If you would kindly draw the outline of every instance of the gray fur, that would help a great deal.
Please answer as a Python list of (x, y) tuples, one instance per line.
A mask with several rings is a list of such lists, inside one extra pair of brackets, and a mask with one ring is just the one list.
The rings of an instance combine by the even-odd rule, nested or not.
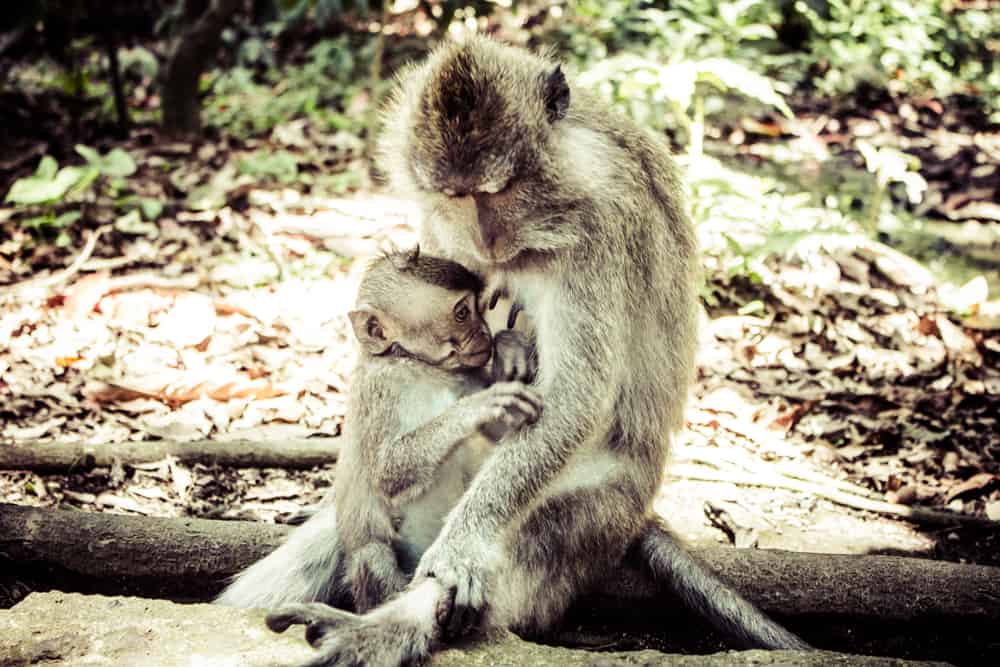
[(343, 585), (343, 565), (339, 543), (336, 517), (331, 506), (321, 506), (318, 512), (297, 528), (279, 548), (238, 575), (235, 579), (216, 600), (218, 604), (248, 608), (273, 608), (292, 603), (319, 601), (341, 606), (348, 601), (346, 589)]
[[(404, 71), (388, 111), (380, 148), (381, 163), (396, 190), (421, 202), (424, 215), (422, 247), (460, 262), (506, 289), (534, 330), (539, 367), (534, 384), (546, 407), (535, 426), (515, 433), (486, 462), (421, 559), (411, 587), (363, 620), (323, 630), (317, 664), (342, 665), (342, 655), (364, 655), (367, 665), (395, 665), (428, 659), (419, 647), (399, 658), (398, 646), (385, 638), (426, 633), (410, 646), (432, 648), (440, 641), (479, 628), (507, 627), (534, 635), (556, 624), (572, 600), (620, 563), (628, 545), (640, 537), (656, 573), (708, 614), (728, 613), (714, 579), (662, 535), (645, 533), (653, 499), (659, 490), (672, 434), (681, 428), (696, 348), (696, 239), (682, 202), (680, 180), (663, 141), (610, 110), (598, 98), (567, 83), (552, 60), (475, 35), (462, 44), (444, 44), (425, 61)], [(760, 613), (740, 616), (751, 607), (737, 603), (736, 626), (762, 623)], [(441, 602), (432, 613), (421, 599), (435, 590)]]
[[(361, 345), (348, 400), (344, 440), (333, 491), (280, 548), (239, 575), (217, 601), (234, 606), (270, 607), (320, 601), (365, 612), (404, 588), (422, 553), (437, 535), (448, 511), (456, 504), (483, 461), (506, 433), (538, 418), (539, 401), (515, 370), (527, 367), (528, 341), (521, 335), (497, 338), (506, 342), (496, 353), (511, 381), (490, 384), (483, 367), (464, 367), (460, 345), (457, 355), (439, 364), (426, 363), (408, 352), (431, 336), (445, 340), (468, 341), (490, 344), (489, 331), (478, 312), (454, 320), (454, 305), (468, 300), (475, 304), (474, 291), (482, 288), (460, 265), (417, 253), (380, 258), (371, 264), (362, 280), (358, 299), (371, 309), (353, 324)], [(382, 339), (365, 346), (372, 312), (400, 324), (401, 339)], [(434, 323), (433, 329), (406, 320), (405, 293), (419, 283), (428, 302), (419, 304), (420, 320)], [(397, 353), (382, 353), (399, 345)]]

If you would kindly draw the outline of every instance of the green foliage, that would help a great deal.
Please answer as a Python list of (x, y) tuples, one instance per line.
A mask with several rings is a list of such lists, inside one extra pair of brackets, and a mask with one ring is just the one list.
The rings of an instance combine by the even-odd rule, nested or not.
[(939, 95), (946, 95), (970, 85), (992, 92), (992, 102), (996, 104), (995, 93), (1000, 91), (1000, 70), (997, 66), (996, 40), (1000, 39), (1000, 12), (981, 10), (954, 10), (942, 2), (911, 2), (904, 0), (827, 0), (823, 2), (808, 2), (801, 0), (794, 3), (795, 10), (807, 19), (810, 33), (803, 64), (823, 63), (826, 68), (825, 74), (813, 81), (822, 92), (833, 93), (850, 92), (862, 81), (905, 91), (927, 87)]
[(239, 174), (246, 175), (263, 180), (275, 180), (280, 183), (287, 184), (295, 182), (298, 175), (298, 163), (294, 155), (284, 150), (275, 151), (263, 150), (251, 154), (240, 160), (238, 166)]
[(350, 99), (364, 89), (360, 82), (365, 73), (371, 51), (370, 44), (359, 50), (352, 47), (346, 37), (319, 41), (307, 52), (307, 61), (302, 66), (268, 70), (263, 77), (257, 77), (251, 69), (239, 66), (222, 73), (210, 84), (210, 91), (204, 107), (203, 117), (207, 124), (244, 138), (269, 132), (277, 125), (304, 115), (325, 128), (356, 130), (362, 126), (363, 119), (352, 119), (343, 112)]
[(9, 203), (24, 205), (42, 204), (57, 201), (63, 198), (69, 190), (83, 180), (88, 170), (80, 167), (70, 166), (59, 169), (58, 164), (55, 159), (50, 156), (43, 156), (34, 174), (14, 182), (5, 199)]
[(687, 181), (691, 189), (692, 217), (697, 227), (703, 252), (725, 273), (746, 278), (753, 283), (762, 283), (768, 273), (765, 264), (770, 257), (791, 255), (803, 244), (817, 243), (857, 233), (858, 225), (830, 205), (818, 206), (812, 193), (802, 191), (794, 184), (774, 176), (739, 171), (734, 165), (703, 156), (687, 163)]
[[(664, 125), (662, 102), (669, 95), (683, 102), (691, 89), (692, 73), (675, 67), (682, 64), (727, 63), (726, 69), (736, 74), (740, 65), (768, 85), (741, 75), (726, 81), (726, 88), (775, 107), (771, 92), (786, 90), (789, 84), (816, 88), (824, 94), (852, 93), (862, 81), (907, 94), (928, 89), (941, 96), (967, 90), (978, 94), (996, 110), (1000, 109), (1000, 11), (951, 9), (950, 3), (894, 0), (679, 0), (639, 3), (622, 0), (573, 2), (543, 38), (576, 62), (581, 71), (603, 81), (602, 91), (635, 116), (658, 125)], [(724, 108), (724, 101), (706, 97), (706, 111), (711, 114)], [(629, 93), (638, 93), (639, 102), (623, 102)], [(669, 83), (668, 90), (650, 90)]]
[(765, 42), (774, 43), (776, 31), (767, 23), (779, 20), (774, 0), (756, 0), (722, 3), (695, 2), (682, 0), (665, 9), (625, 1), (577, 3), (567, 20), (554, 30), (557, 46), (574, 57), (582, 73), (581, 82), (600, 91), (608, 100), (641, 122), (659, 129), (678, 125), (688, 132), (693, 153), (700, 152), (703, 116), (726, 110), (729, 95), (739, 95), (743, 106), (748, 98), (788, 115), (792, 115), (775, 82), (760, 72), (756, 62)]
[(135, 172), (136, 164), (129, 154), (120, 148), (116, 148), (102, 157), (95, 149), (82, 145), (78, 145), (74, 148), (88, 163), (83, 166), (67, 166), (60, 169), (55, 159), (50, 156), (43, 156), (34, 175), (15, 181), (6, 197), (6, 201), (16, 204), (25, 205), (46, 204), (56, 202), (68, 195), (87, 190), (99, 176), (116, 177), (129, 176)]
[[(79, 144), (74, 149), (85, 160), (85, 164), (60, 167), (54, 158), (47, 155), (42, 158), (33, 175), (16, 180), (4, 200), (16, 205), (32, 208), (40, 214), (21, 219), (22, 226), (39, 234), (58, 232), (54, 242), (60, 247), (69, 244), (71, 240), (64, 230), (83, 217), (80, 209), (59, 210), (80, 201), (86, 195), (95, 191), (114, 197), (127, 187), (125, 179), (136, 172), (137, 165), (129, 153), (120, 148), (115, 148), (103, 155), (92, 147)], [(127, 213), (115, 223), (121, 230), (135, 233), (142, 220), (155, 220), (162, 212), (162, 204), (156, 200), (128, 195), (115, 200), (115, 207)]]
[(865, 161), (867, 170), (875, 176), (876, 185), (875, 194), (869, 205), (869, 226), (871, 231), (877, 231), (883, 203), (889, 187), (895, 182), (903, 185), (910, 203), (915, 204), (920, 202), (928, 185), (924, 178), (917, 172), (910, 169), (919, 168), (919, 159), (890, 147), (877, 148), (865, 140), (860, 140), (855, 143)]

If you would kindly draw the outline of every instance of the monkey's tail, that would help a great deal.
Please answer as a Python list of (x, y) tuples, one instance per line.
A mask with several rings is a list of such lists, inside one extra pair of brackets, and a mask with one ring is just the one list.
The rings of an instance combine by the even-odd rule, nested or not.
[(812, 650), (811, 646), (770, 618), (720, 579), (681, 545), (676, 537), (657, 520), (649, 522), (636, 547), (641, 565), (649, 569), (655, 581), (677, 595), (693, 610), (700, 614), (718, 630), (744, 648), (761, 648), (775, 650)]
[(343, 561), (334, 507), (321, 505), (304, 523), (296, 528), (281, 546), (237, 575), (215, 601), (217, 604), (247, 608), (275, 608), (283, 605), (318, 601), (338, 606), (343, 606), (349, 593), (343, 585)]

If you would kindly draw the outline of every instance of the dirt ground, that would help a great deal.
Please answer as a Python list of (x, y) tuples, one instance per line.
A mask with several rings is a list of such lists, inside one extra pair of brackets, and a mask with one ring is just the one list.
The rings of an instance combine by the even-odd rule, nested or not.
[[(705, 312), (698, 378), (692, 394), (687, 429), (680, 438), (657, 507), (692, 542), (837, 553), (895, 553), (1000, 565), (1000, 518), (1000, 369), (1000, 338), (995, 329), (949, 315), (939, 303), (936, 279), (911, 260), (881, 243), (858, 241), (810, 247), (768, 263), (771, 274), (760, 284), (710, 268), (706, 290), (714, 296)], [(175, 439), (226, 438), (274, 439), (339, 434), (352, 352), (344, 318), (359, 261), (387, 241), (406, 244), (415, 237), (413, 207), (380, 195), (364, 195), (297, 212), (289, 206), (246, 211), (280, 261), (239, 253), (246, 239), (238, 234), (207, 235), (201, 221), (162, 225), (146, 255), (160, 258), (152, 279), (133, 240), (105, 239), (84, 267), (92, 270), (57, 284), (0, 292), (0, 391), (3, 440), (20, 442), (49, 439), (95, 443), (160, 437)], [(236, 470), (166, 461), (47, 475), (13, 470), (0, 471), (0, 501), (22, 504), (153, 515), (284, 521), (321, 497), (333, 479), (335, 464), (311, 471)], [(309, 261), (320, 268), (276, 283), (271, 272)], [(760, 298), (763, 310), (741, 315), (733, 304)], [(100, 268), (115, 259), (124, 257), (115, 273)], [(917, 507), (939, 513), (903, 517)], [(250, 199), (274, 195), (247, 191)]]

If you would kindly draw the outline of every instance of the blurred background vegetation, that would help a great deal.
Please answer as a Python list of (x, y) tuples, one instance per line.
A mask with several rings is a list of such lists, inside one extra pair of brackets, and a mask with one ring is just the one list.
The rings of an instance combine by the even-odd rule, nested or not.
[[(52, 258), (51, 248), (77, 246), (82, 227), (114, 223), (115, 233), (154, 235), (158, 219), (245, 202), (248, 184), (290, 188), (309, 198), (349, 193), (378, 184), (368, 160), (379, 104), (396, 69), (444, 39), (479, 30), (528, 47), (549, 47), (565, 60), (581, 84), (592, 87), (637, 120), (668, 135), (687, 173), (694, 215), (714, 266), (751, 281), (761, 281), (761, 262), (770, 255), (790, 252), (803, 241), (861, 234), (877, 237), (925, 260), (944, 278), (977, 291), (998, 286), (1000, 162), (1000, 3), (989, 0), (910, 2), (903, 0), (704, 0), (543, 2), (403, 0), (391, 3), (363, 0), (23, 0), (0, 16), (0, 189), (8, 206), (0, 219), (0, 282), (13, 282)], [(173, 140), (192, 143), (147, 159), (141, 148)]]

